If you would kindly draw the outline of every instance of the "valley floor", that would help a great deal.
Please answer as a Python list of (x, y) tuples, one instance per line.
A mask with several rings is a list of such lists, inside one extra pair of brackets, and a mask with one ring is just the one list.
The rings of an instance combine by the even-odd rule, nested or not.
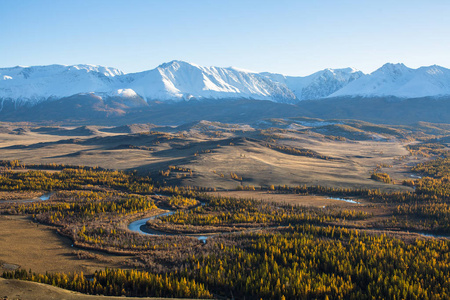
[[(0, 279), (1, 296), (22, 299), (117, 299), (113, 297), (83, 295), (38, 283), (12, 280), (12, 277), (50, 283), (83, 292), (114, 295), (140, 295), (229, 298), (256, 295), (277, 300), (285, 295), (294, 300), (300, 295), (315, 298), (367, 295), (389, 297), (407, 293), (412, 296), (434, 295), (442, 299), (450, 289), (448, 282), (439, 286), (430, 284), (448, 278), (449, 221), (450, 217), (448, 186), (449, 145), (445, 143), (445, 130), (424, 135), (405, 128), (382, 128), (359, 124), (321, 128), (272, 120), (278, 126), (265, 129), (242, 125), (201, 122), (178, 127), (162, 127), (150, 131), (149, 127), (41, 127), (26, 125), (0, 134), (0, 243), (0, 270), (7, 279)], [(164, 234), (151, 236), (133, 232), (128, 227), (130, 222), (161, 214), (164, 210), (172, 213), (149, 220), (145, 225), (149, 233), (153, 230)], [(377, 281), (377, 275), (395, 279), (396, 270), (401, 270), (402, 290), (390, 290), (397, 282)], [(439, 269), (428, 283), (417, 288), (416, 277), (431, 273), (432, 268)], [(191, 234), (207, 235), (206, 241), (198, 239)], [(437, 265), (428, 265), (432, 255)], [(61, 274), (47, 278), (46, 272)], [(410, 266), (417, 255), (417, 265)], [(369, 290), (366, 281), (373, 285)]]

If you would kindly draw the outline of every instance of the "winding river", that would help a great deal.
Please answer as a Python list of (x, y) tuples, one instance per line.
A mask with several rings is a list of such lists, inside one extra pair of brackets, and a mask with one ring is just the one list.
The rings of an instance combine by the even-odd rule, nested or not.
[(17, 202), (24, 203), (28, 203), (40, 201), (45, 201), (50, 199), (50, 198), (53, 194), (53, 192), (49, 192), (42, 195), (41, 196), (30, 199), (26, 199), (20, 200), (22, 199), (8, 200), (2, 200), (0, 203), (19, 203)]
[(342, 198), (332, 197), (328, 197), (327, 199), (342, 201), (349, 203), (355, 204), (359, 204), (362, 202), (358, 202), (354, 200)]
[[(161, 235), (172, 236), (176, 235), (183, 236), (187, 236), (194, 237), (203, 242), (205, 244), (208, 237), (208, 236), (201, 235), (197, 234), (180, 234), (163, 232), (150, 229), (146, 226), (147, 221), (156, 219), (162, 217), (166, 216), (171, 215), (177, 212), (178, 211), (169, 211), (164, 213), (163, 213), (150, 217), (138, 220), (133, 222), (128, 225), (128, 229), (131, 231), (136, 232), (140, 234), (156, 236), (163, 236)], [(213, 234), (216, 235), (218, 234)]]
[[(214, 236), (219, 235), (225, 233), (212, 233), (207, 235), (195, 234), (184, 234), (170, 233), (149, 229), (146, 225), (147, 221), (170, 215), (174, 214), (179, 210), (171, 210), (151, 217), (140, 219), (130, 223), (128, 226), (129, 230), (137, 233), (145, 235), (158, 236), (189, 236), (197, 239), (205, 243), (208, 238)], [(45, 201), (50, 199), (54, 192), (50, 192), (42, 195), (38, 197), (32, 199), (20, 200), (8, 200), (0, 201), (3, 203), (19, 202), (24, 203), (28, 203), (40, 201)], [(430, 232), (413, 231), (409, 232), (414, 233), (427, 237), (440, 238), (444, 238), (448, 239), (450, 236), (428, 233)], [(356, 204), (361, 203), (350, 199), (339, 198), (329, 197), (329, 199), (343, 201)], [(205, 203), (200, 203), (201, 206), (205, 205)]]
[[(174, 214), (179, 210), (172, 210), (151, 217), (140, 219), (130, 223), (128, 226), (129, 230), (137, 233), (145, 235), (158, 236), (187, 236), (196, 238), (206, 244), (206, 240), (210, 237), (225, 233), (214, 233), (206, 235), (196, 234), (169, 233), (150, 229), (146, 226), (147, 221)], [(445, 238), (449, 240), (450, 236), (439, 235), (426, 232), (414, 231), (404, 231), (418, 234), (426, 237), (441, 238)], [(337, 200), (355, 204), (359, 204), (359, 202), (349, 199), (329, 197), (329, 199)], [(242, 231), (232, 232), (235, 233), (244, 232)], [(201, 203), (201, 205), (205, 205), (205, 203)], [(263, 228), (255, 228), (258, 230)], [(380, 231), (384, 231), (381, 228)], [(247, 229), (243, 231), (248, 231)]]

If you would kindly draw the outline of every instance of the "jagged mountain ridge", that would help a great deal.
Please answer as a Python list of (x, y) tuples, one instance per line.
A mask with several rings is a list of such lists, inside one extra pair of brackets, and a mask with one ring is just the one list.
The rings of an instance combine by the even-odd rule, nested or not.
[(81, 93), (96, 91), (107, 91), (114, 81), (114, 77), (124, 75), (123, 72), (117, 69), (98, 66), (86, 65), (65, 66), (61, 65), (50, 65), (48, 66), (2, 68), (0, 70), (0, 98), (31, 103), (31, 104), (49, 99), (57, 99)]
[(155, 69), (148, 71), (125, 75), (130, 87), (140, 95), (147, 100), (179, 100), (177, 99), (189, 100), (193, 98), (202, 99), (225, 99), (240, 98), (266, 100), (272, 100), (278, 102), (292, 102), (296, 100), (295, 95), (286, 86), (255, 73), (240, 71), (234, 68), (204, 67), (193, 64), (180, 61), (173, 61), (161, 65)]
[(269, 78), (274, 81), (282, 83), (292, 90), (293, 92), (299, 100), (309, 100), (325, 98), (337, 91), (351, 82), (365, 75), (364, 73), (353, 68), (346, 68), (344, 69), (326, 69), (304, 77), (292, 76), (285, 76), (280, 74), (266, 73), (260, 73), (260, 74)]
[(26, 67), (0, 68), (0, 97), (2, 104), (5, 100), (14, 102), (14, 105), (31, 105), (48, 100), (57, 100), (79, 94), (93, 94), (101, 98), (128, 101), (132, 106), (141, 105), (151, 101), (174, 101), (198, 99), (245, 99), (266, 100), (285, 103), (294, 103), (299, 101), (339, 97), (390, 97), (405, 98), (434, 97), (450, 95), (450, 70), (439, 66), (422, 67), (417, 69), (412, 69), (400, 64), (386, 64), (369, 75), (352, 68), (340, 69), (326, 69), (304, 77), (288, 76), (270, 73), (256, 73), (235, 68), (204, 67), (194, 64), (181, 61), (173, 61), (161, 65), (152, 70), (136, 73), (125, 74), (118, 69), (89, 65), (79, 65), (69, 66), (57, 65)]
[(423, 67), (416, 69), (409, 68), (402, 64), (386, 64), (370, 74), (363, 76), (357, 80), (355, 80), (329, 96), (330, 97), (360, 96), (365, 97), (386, 97), (409, 98), (434, 97), (450, 96), (450, 70), (436, 65)]

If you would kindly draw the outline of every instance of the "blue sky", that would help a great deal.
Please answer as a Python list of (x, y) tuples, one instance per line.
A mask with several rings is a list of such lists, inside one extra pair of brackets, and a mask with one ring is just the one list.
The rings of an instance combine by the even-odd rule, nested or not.
[(258, 71), (267, 71), (293, 75), (306, 75), (325, 68), (355, 67), (365, 72), (371, 72), (386, 62), (402, 62), (411, 67), (436, 64), (450, 68), (450, 1), (391, 1), (337, 0), (323, 1), (289, 1), (285, 0), (269, 1), (168, 0), (162, 1), (139, 0), (117, 1), (89, 0), (66, 1), (60, 0), (0, 0), (0, 67), (23, 65), (70, 64), (85, 63), (116, 67), (126, 72), (135, 72), (153, 68), (164, 62), (176, 59), (184, 60), (206, 66), (236, 67)]

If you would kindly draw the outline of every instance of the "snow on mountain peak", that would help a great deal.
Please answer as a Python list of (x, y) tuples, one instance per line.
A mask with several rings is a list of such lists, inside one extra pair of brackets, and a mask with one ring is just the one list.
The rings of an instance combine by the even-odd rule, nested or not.
[(337, 69), (332, 69), (328, 68), (317, 72), (305, 77), (287, 76), (279, 74), (267, 73), (259, 73), (274, 81), (276, 81), (286, 85), (289, 89), (293, 91), (298, 100), (307, 100), (324, 98), (335, 92), (352, 81), (364, 75), (362, 72), (353, 68)]
[(227, 69), (234, 70), (239, 72), (250, 73), (257, 73), (257, 72), (250, 70), (236, 67), (230, 66), (232, 67), (228, 67)]
[(449, 70), (440, 66), (436, 65), (430, 65), (432, 66), (418, 68), (424, 70), (427, 74), (431, 75), (435, 75), (440, 76), (438, 75), (443, 75), (447, 72), (449, 71)]
[(103, 74), (104, 76), (111, 77), (124, 75), (124, 73), (120, 70), (115, 68), (99, 66), (98, 65), (82, 64), (77, 64), (79, 65), (67, 66), (70, 69), (80, 70), (84, 70), (88, 72), (92, 72), (99, 73)]
[(436, 65), (414, 69), (409, 68), (402, 64), (387, 63), (377, 70), (367, 75), (354, 68), (333, 69), (324, 69), (308, 76), (288, 76), (270, 73), (260, 73), (233, 67), (224, 68), (218, 67), (205, 67), (179, 60), (174, 60), (163, 64), (154, 69), (137, 73), (125, 74), (118, 69), (88, 64), (81, 64), (69, 66), (57, 65), (26, 67), (20, 66), (9, 68), (0, 68), (0, 100), (9, 100), (33, 103), (50, 99), (56, 99), (82, 93), (91, 93), (108, 97), (137, 98), (149, 101), (155, 100), (164, 101), (168, 100), (175, 101), (195, 99), (236, 99), (240, 98), (292, 103), (296, 101), (346, 96), (381, 97), (391, 96), (403, 98), (450, 95), (450, 70)]
[(0, 98), (5, 99), (39, 102), (48, 99), (53, 99), (65, 97), (80, 93), (93, 92), (102, 92), (110, 90), (111, 78), (123, 75), (123, 72), (117, 69), (91, 65), (78, 65), (68, 66), (54, 64), (56, 65), (25, 67), (1, 68), (0, 74), (4, 78), (11, 78), (7, 80), (0, 81)]
[(184, 67), (194, 67), (199, 68), (200, 66), (193, 63), (188, 62), (179, 60), (172, 60), (172, 61), (164, 63), (163, 63), (156, 68), (159, 69), (169, 69), (169, 68), (177, 70), (178, 69)]
[(371, 74), (375, 74), (379, 73), (383, 74), (386, 76), (400, 77), (404, 74), (410, 73), (412, 70), (404, 65), (403, 63), (394, 64), (390, 63), (386, 63), (380, 68)]
[[(276, 82), (273, 82), (255, 73), (249, 73), (238, 70), (234, 68), (204, 67), (191, 63), (177, 60), (162, 64), (156, 68), (157, 69), (131, 75), (132, 79), (131, 87), (139, 94), (148, 100), (188, 100), (194, 98), (200, 99), (247, 98), (282, 101), (291, 102), (296, 100), (295, 95), (286, 87)], [(149, 90), (150, 84), (153, 88)]]
[(327, 72), (333, 74), (346, 74), (359, 73), (363, 73), (357, 69), (352, 67), (348, 67), (348, 68), (335, 69), (329, 68), (325, 69), (322, 71), (316, 72), (318, 73), (322, 72), (325, 73)]
[(378, 69), (378, 70), (393, 69), (409, 69), (407, 66), (402, 63), (385, 63), (383, 66)]
[(369, 97), (383, 97), (390, 96), (402, 98), (432, 97), (446, 95), (450, 95), (450, 70), (437, 66), (423, 67), (416, 69), (409, 68), (403, 64), (394, 64), (388, 63), (370, 74), (363, 77), (351, 83), (329, 96), (330, 97), (356, 96)]

